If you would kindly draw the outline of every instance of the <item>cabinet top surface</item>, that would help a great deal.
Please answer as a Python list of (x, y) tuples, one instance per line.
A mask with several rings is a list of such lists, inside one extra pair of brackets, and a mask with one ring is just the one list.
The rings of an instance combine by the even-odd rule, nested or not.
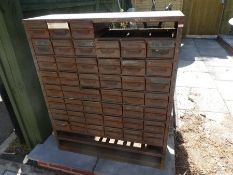
[(145, 20), (154, 21), (162, 20), (169, 21), (175, 21), (183, 18), (184, 14), (180, 11), (147, 11), (143, 12), (129, 12), (99, 13), (93, 13), (73, 14), (58, 14), (42, 16), (24, 19), (24, 21), (46, 20), (89, 20), (93, 22), (115, 22), (125, 20), (134, 20), (141, 21)]

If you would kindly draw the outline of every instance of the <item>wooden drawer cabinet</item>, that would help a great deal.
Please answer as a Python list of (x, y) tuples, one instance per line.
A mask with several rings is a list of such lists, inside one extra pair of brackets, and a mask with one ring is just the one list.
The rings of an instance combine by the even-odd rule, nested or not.
[[(149, 156), (163, 163), (164, 161), (168, 135), (174, 91), (174, 86), (177, 72), (178, 54), (183, 23), (183, 15), (179, 12), (169, 12), (163, 13), (154, 12), (138, 13), (104, 14), (87, 14), (65, 15), (61, 19), (49, 16), (35, 19), (31, 18), (23, 21), (42, 88), (55, 134), (58, 138), (58, 143), (67, 146), (72, 146), (78, 143), (87, 144), (91, 147), (94, 145), (102, 149), (107, 148), (118, 151), (123, 150), (126, 155), (136, 153), (134, 161), (139, 157)], [(152, 26), (145, 28), (137, 24), (162, 22), (170, 24), (171, 18), (174, 24), (172, 28), (156, 28)], [(136, 22), (138, 27), (131, 27)]]

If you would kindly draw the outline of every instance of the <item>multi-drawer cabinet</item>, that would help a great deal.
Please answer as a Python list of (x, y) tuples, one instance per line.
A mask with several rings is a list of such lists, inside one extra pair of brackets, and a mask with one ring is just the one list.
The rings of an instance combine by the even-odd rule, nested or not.
[[(76, 139), (74, 142), (81, 140), (82, 143), (87, 142), (88, 138), (93, 137), (98, 137), (142, 144), (140, 154), (152, 148), (143, 149), (150, 145), (159, 150), (163, 161), (166, 148), (173, 98), (176, 77), (178, 48), (179, 48), (183, 16), (180, 12), (165, 12), (172, 13), (168, 16), (164, 13), (150, 12), (142, 13), (113, 13), (113, 16), (105, 18), (109, 14), (95, 14), (93, 18), (88, 15), (78, 15), (74, 18), (54, 16), (50, 18), (51, 16), (28, 19), (24, 20), (25, 29), (27, 34), (36, 67), (55, 133), (58, 139), (64, 141), (65, 135), (69, 136), (73, 135), (72, 139)], [(131, 28), (129, 22), (134, 21), (136, 25), (138, 22), (157, 21), (161, 22), (162, 20), (174, 22), (174, 27), (165, 29), (156, 27), (148, 28)], [(123, 22), (128, 23), (128, 28), (113, 28), (112, 21), (119, 23)], [(159, 156), (151, 151), (150, 154)], [(126, 146), (126, 144), (122, 144), (122, 149)], [(137, 148), (129, 148), (133, 150)]]

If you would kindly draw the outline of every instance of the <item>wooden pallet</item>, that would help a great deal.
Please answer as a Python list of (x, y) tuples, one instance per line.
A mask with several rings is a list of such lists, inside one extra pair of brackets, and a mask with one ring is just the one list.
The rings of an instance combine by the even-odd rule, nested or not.
[(58, 132), (58, 140), (60, 149), (77, 152), (79, 153), (86, 154), (103, 158), (132, 163), (159, 168), (160, 168), (163, 154), (161, 148), (139, 143), (107, 138), (82, 135), (80, 134), (72, 134), (64, 132)]

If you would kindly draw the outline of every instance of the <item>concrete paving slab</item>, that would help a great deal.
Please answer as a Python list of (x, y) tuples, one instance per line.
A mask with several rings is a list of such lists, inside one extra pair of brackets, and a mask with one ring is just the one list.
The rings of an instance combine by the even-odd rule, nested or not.
[(226, 103), (227, 106), (230, 113), (231, 113), (231, 114), (233, 118), (233, 101), (231, 101), (227, 100)]
[(178, 67), (178, 71), (189, 72), (206, 72), (208, 71), (203, 61), (191, 61), (183, 60), (179, 60)]
[[(216, 81), (216, 84), (220, 94), (221, 94), (224, 100), (232, 100), (233, 102), (233, 81)], [(231, 76), (233, 77), (233, 73)]]
[(56, 164), (66, 166), (72, 168), (80, 168), (81, 170), (85, 170), (91, 172), (92, 172), (94, 167), (95, 167), (97, 161), (97, 157), (82, 154), (66, 151), (61, 150), (59, 149), (54, 136), (52, 135), (42, 144), (38, 145), (32, 150), (28, 156), (29, 159), (31, 160), (44, 162)]
[(212, 39), (194, 39), (195, 45), (198, 49), (203, 49), (201, 48), (208, 49), (219, 49), (223, 50), (222, 49), (221, 45), (216, 41), (218, 40)]
[(192, 47), (186, 48), (181, 47), (179, 54), (179, 59), (182, 60), (193, 61), (198, 60), (202, 60), (202, 58), (200, 56), (199, 52), (196, 47)]
[(182, 48), (189, 48), (192, 47), (190, 48), (196, 47), (195, 44), (194, 39), (188, 38), (186, 38), (182, 40), (182, 45), (181, 43)]
[(206, 66), (209, 67), (220, 67), (229, 68), (233, 68), (233, 59), (232, 59), (228, 56), (223, 58), (217, 57), (202, 57), (202, 59), (203, 59)]
[(196, 87), (211, 88), (215, 88), (215, 85), (213, 80), (209, 74), (208, 73), (196, 72), (191, 72), (179, 71), (178, 69), (176, 85), (178, 86), (189, 87)]
[(224, 49), (220, 48), (198, 48), (198, 50), (201, 56), (212, 57), (227, 57), (229, 54)]

